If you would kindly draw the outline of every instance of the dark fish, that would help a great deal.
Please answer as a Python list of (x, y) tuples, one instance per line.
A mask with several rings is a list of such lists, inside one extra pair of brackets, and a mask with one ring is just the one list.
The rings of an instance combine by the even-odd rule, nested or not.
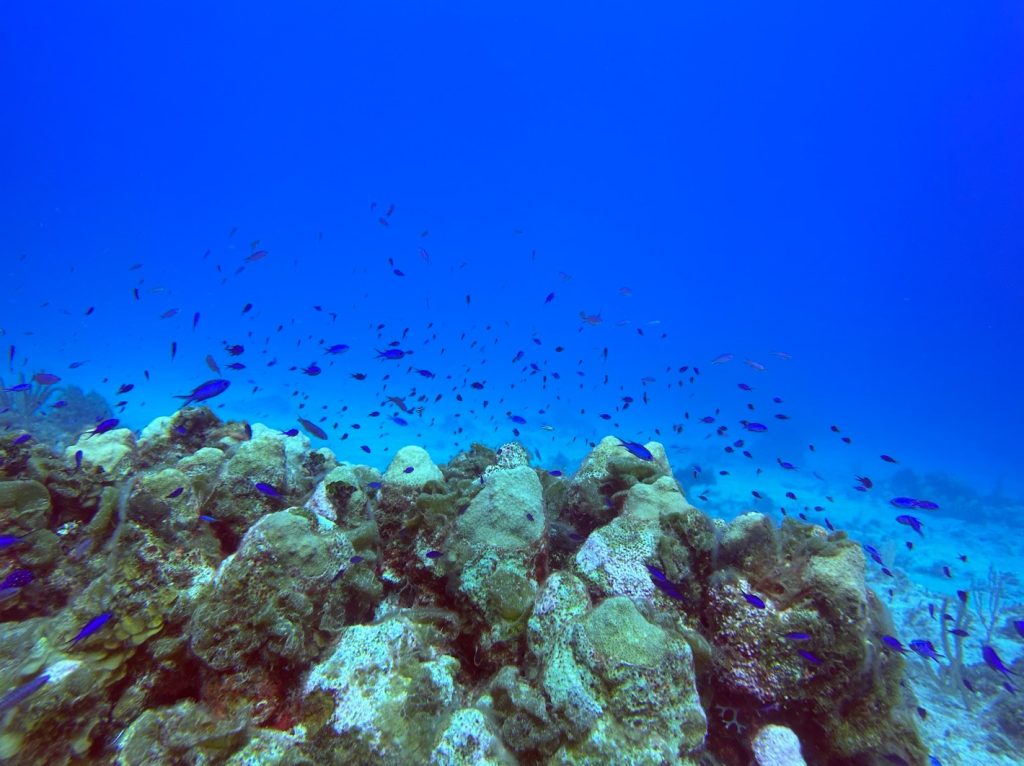
[(969, 637), (968, 631), (958, 628), (954, 628), (947, 631), (952, 635), (957, 637), (964, 638)]
[(21, 383), (14, 386), (7, 388), (3, 389), (8, 392), (25, 392), (31, 390), (31, 384), (27, 383)]
[(856, 481), (865, 489), (871, 489), (873, 486), (873, 482), (869, 477), (863, 476), (856, 476)]
[(364, 557), (363, 557), (359, 555), (355, 555), (350, 558), (350, 563), (355, 564), (362, 563), (360, 562), (364, 561)]
[[(562, 471), (555, 469), (557, 470), (552, 470), (548, 472), (550, 476), (555, 477), (560, 477), (564, 474), (563, 473)], [(1024, 632), (1022, 632), (1022, 635), (1024, 635)]]
[(113, 613), (107, 612), (99, 615), (91, 619), (79, 632), (76, 636), (69, 641), (69, 645), (74, 645), (84, 639), (100, 630), (103, 626), (113, 618)]
[(241, 312), (243, 314), (247, 313), (248, 312), (253, 308), (253, 304), (251, 303), (246, 303)]
[(740, 421), (745, 429), (751, 432), (764, 432), (768, 430), (766, 426), (760, 423), (753, 422), (747, 421)]
[(1024, 638), (1024, 620), (1014, 620), (1013, 623), (1014, 627), (1022, 638)]
[(212, 356), (213, 355), (207, 355), (205, 360), (207, 365), (210, 369), (212, 371), (219, 375), (222, 373), (218, 365)]
[(412, 473), (414, 471), (414, 467), (412, 466), (407, 466), (403, 471), (403, 473), (408, 474)]
[(518, 415), (508, 415), (509, 419), (513, 422), (519, 424), (525, 424), (527, 420), (523, 417)]
[(76, 450), (75, 455), (76, 469), (80, 469), (82, 464), (83, 456), (83, 450)]
[(917, 506), (917, 499), (901, 496), (890, 499), (890, 504), (901, 509), (915, 509)]
[(327, 433), (321, 428), (308, 420), (300, 417), (296, 419), (305, 430), (311, 435), (323, 440), (329, 439)]
[(224, 393), (230, 385), (230, 381), (223, 379), (215, 379), (205, 382), (196, 387), (189, 395), (176, 395), (175, 398), (182, 398), (186, 400), (181, 407), (185, 407), (194, 402), (204, 401)]
[(983, 645), (982, 650), (982, 655), (985, 662), (994, 670), (1008, 676), (1013, 673), (1005, 665), (994, 648), (988, 645)]
[(896, 522), (909, 526), (920, 535), (923, 537), (922, 526), (921, 522), (916, 517), (908, 515), (901, 515), (896, 518)]
[(300, 430), (293, 428), (285, 431), (281, 431), (280, 433), (288, 437), (292, 437), (297, 436)]
[(44, 385), (52, 385), (60, 381), (62, 379), (56, 375), (51, 373), (42, 372), (33, 375), (33, 379), (37, 384)]
[(915, 500), (915, 508), (923, 510), (936, 510), (940, 507), (938, 504), (928, 500)]
[(547, 296), (544, 302), (546, 304), (550, 303), (555, 297), (555, 293), (551, 291)]
[(303, 373), (310, 376), (317, 376), (321, 374), (322, 370), (315, 362), (309, 366), (303, 369)]
[(128, 383), (123, 384), (118, 388), (116, 393), (119, 395), (124, 394), (129, 392), (134, 389), (134, 384)]
[(430, 559), (436, 559), (444, 555), (440, 551), (434, 550), (430, 550), (425, 553), (425, 556)]
[(801, 641), (810, 640), (811, 637), (809, 633), (795, 631), (784, 634), (784, 637), (790, 640), (797, 641)]
[(257, 490), (266, 495), (276, 498), (281, 498), (282, 496), (278, 490), (270, 484), (263, 482), (255, 482), (254, 485)]
[(345, 344), (335, 344), (326, 349), (324, 353), (333, 354), (339, 354), (349, 350), (349, 346)]
[(379, 489), (382, 487), (382, 483), (378, 481), (372, 481), (367, 484), (367, 487), (371, 489)]
[(377, 358), (391, 360), (397, 360), (401, 359), (409, 353), (412, 353), (396, 348), (388, 348), (383, 351), (377, 350)]
[(883, 454), (880, 456), (883, 461), (894, 464), (898, 462), (897, 460), (890, 456), (885, 454)]
[(173, 490), (167, 495), (164, 497), (167, 499), (173, 499), (179, 497), (183, 492), (185, 487), (178, 487)]
[(19, 445), (24, 443), (28, 441), (32, 438), (31, 434), (26, 433), (19, 436), (13, 441), (13, 445)]
[(642, 460), (647, 461), (653, 461), (653, 454), (643, 445), (636, 442), (630, 442), (618, 437), (620, 441), (620, 445), (632, 454)]

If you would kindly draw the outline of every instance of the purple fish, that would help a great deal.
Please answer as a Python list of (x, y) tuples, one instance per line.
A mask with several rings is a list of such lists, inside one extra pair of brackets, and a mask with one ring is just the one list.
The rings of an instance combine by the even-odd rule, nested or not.
[(747, 421), (740, 421), (745, 429), (751, 432), (764, 432), (768, 430), (766, 425), (760, 423)]
[(906, 497), (900, 497), (892, 498), (889, 504), (901, 509), (913, 509), (917, 508), (917, 499)]
[(801, 641), (810, 640), (811, 636), (805, 632), (794, 631), (784, 634), (784, 637), (790, 640), (797, 641)]
[(166, 499), (173, 499), (178, 497), (184, 492), (184, 487), (178, 487), (173, 490), (167, 495), (166, 494)]
[(33, 374), (33, 380), (40, 385), (51, 385), (55, 384), (61, 380), (61, 378), (55, 374), (44, 372)]
[(548, 472), (550, 476), (555, 477), (560, 477), (564, 474), (563, 473), (562, 471), (555, 469), (557, 470), (552, 470)]
[(526, 423), (526, 419), (519, 415), (508, 415), (509, 419), (513, 422), (521, 425)]
[(13, 441), (13, 445), (19, 445), (24, 443), (28, 441), (32, 438), (31, 434), (26, 433), (19, 436)]
[(430, 559), (436, 559), (442, 556), (442, 552), (435, 550), (430, 550), (425, 553), (425, 556)]
[(414, 471), (414, 467), (412, 466), (407, 466), (403, 471), (403, 473), (408, 474), (412, 473)]
[(409, 353), (403, 350), (395, 348), (389, 348), (383, 351), (377, 350), (377, 358), (391, 360), (397, 360), (401, 359)]
[(923, 510), (936, 510), (940, 507), (938, 504), (928, 500), (915, 500), (915, 508)]
[(98, 615), (90, 620), (68, 644), (74, 645), (84, 639), (100, 630), (103, 626), (113, 618), (113, 612), (109, 612)]
[(818, 665), (822, 664), (822, 660), (811, 652), (806, 650), (800, 649), (797, 653), (803, 658), (814, 665)]
[(909, 647), (917, 654), (926, 659), (933, 659), (940, 663), (940, 656), (937, 651), (932, 642), (924, 639), (918, 639), (909, 641)]
[(196, 387), (189, 395), (176, 395), (175, 398), (181, 398), (187, 400), (182, 404), (182, 408), (194, 402), (204, 401), (217, 396), (225, 392), (230, 385), (230, 381), (223, 379), (215, 379), (205, 382)]
[(75, 456), (76, 469), (80, 469), (82, 464), (83, 456), (83, 450), (76, 450), (74, 458)]
[(12, 392), (23, 392), (27, 391), (31, 389), (31, 385), (27, 383), (21, 383), (12, 387), (4, 389), (5, 391)]

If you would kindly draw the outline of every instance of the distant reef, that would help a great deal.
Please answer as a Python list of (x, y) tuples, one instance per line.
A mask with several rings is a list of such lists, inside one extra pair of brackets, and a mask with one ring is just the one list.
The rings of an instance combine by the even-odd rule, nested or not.
[(16, 766), (96, 763), (123, 766), (389, 764), (623, 764), (641, 765), (925, 764), (927, 756), (914, 720), (915, 702), (903, 680), (905, 659), (880, 639), (893, 632), (886, 608), (866, 584), (862, 547), (842, 534), (786, 518), (781, 526), (754, 512), (726, 524), (689, 505), (659, 442), (641, 445), (609, 436), (595, 446), (572, 476), (530, 465), (529, 453), (516, 442), (493, 449), (477, 445), (440, 466), (419, 446), (402, 447), (383, 473), (312, 447), (304, 435), (219, 419), (206, 407), (188, 407), (136, 433), (118, 428), (84, 435), (59, 455), (41, 441), (2, 437), (0, 455), (0, 761)]

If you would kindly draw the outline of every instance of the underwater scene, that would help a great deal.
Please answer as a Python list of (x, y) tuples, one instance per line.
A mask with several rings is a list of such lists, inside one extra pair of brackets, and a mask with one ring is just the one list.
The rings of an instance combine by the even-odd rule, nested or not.
[(0, 147), (0, 762), (14, 766), (472, 765), (911, 766), (1024, 763), (1024, 407), (1024, 45), (1024, 10), (1014, 2), (781, 7), (761, 4), (453, 3), (24, 3), (0, 8)]

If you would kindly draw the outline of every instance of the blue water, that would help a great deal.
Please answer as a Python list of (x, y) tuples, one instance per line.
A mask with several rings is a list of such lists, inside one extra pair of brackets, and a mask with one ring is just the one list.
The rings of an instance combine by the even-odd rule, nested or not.
[[(494, 447), (518, 437), (541, 466), (572, 471), (593, 443), (608, 434), (662, 443), (691, 498), (708, 491), (708, 513), (741, 511), (755, 488), (770, 496), (761, 509), (778, 513), (789, 460), (816, 496), (865, 500), (857, 513), (831, 512), (833, 524), (854, 526), (873, 513), (878, 536), (901, 546), (908, 530), (894, 525), (886, 494), (859, 499), (849, 488), (855, 474), (907, 483), (931, 473), (974, 494), (967, 506), (936, 496), (941, 516), (968, 520), (981, 508), (1024, 507), (1021, 461), (1024, 295), (1024, 143), (1024, 15), (1016, 3), (873, 3), (814, 9), (750, 3), (689, 8), (465, 3), (324, 4), (291, 8), (225, 3), (144, 8), (125, 3), (7, 6), (0, 14), (0, 99), (3, 381), (44, 371), (105, 397), (123, 423), (137, 429), (178, 407), (173, 398), (216, 376), (204, 360), (210, 354), (232, 386), (211, 404), (219, 415), (289, 429), (303, 416), (324, 428), (339, 459), (384, 467), (398, 446), (422, 443), (439, 463), (478, 440)], [(991, 510), (992, 534), (1020, 534), (1016, 510)], [(401, 427), (387, 395), (424, 409)], [(392, 341), (414, 354), (396, 362), (375, 358)], [(990, 552), (979, 538), (969, 553), (982, 569)], [(770, 426), (762, 435), (742, 431), (744, 417)], [(742, 437), (751, 459), (722, 449)]]

